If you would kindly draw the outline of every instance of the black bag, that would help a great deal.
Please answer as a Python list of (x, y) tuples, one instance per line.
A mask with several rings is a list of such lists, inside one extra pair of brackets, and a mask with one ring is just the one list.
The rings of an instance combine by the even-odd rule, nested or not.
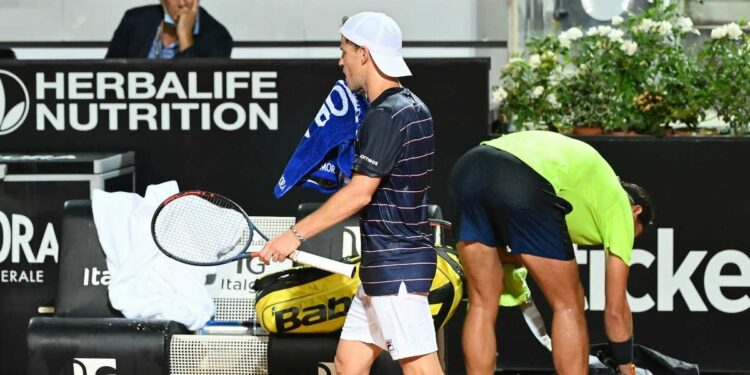
[[(634, 358), (634, 362), (637, 367), (649, 370), (655, 375), (699, 375), (699, 370), (698, 365), (689, 363), (669, 357), (650, 348), (641, 345), (635, 344), (633, 350)], [(617, 375), (616, 366), (612, 358), (612, 353), (609, 344), (595, 344), (590, 347), (590, 351), (591, 355), (598, 357), (600, 361), (610, 367), (606, 369), (590, 369), (590, 375)]]

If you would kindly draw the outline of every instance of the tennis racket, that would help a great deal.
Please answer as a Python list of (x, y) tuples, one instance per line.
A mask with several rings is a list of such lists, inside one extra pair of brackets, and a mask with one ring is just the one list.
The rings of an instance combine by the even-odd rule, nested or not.
[[(186, 191), (171, 196), (162, 202), (153, 215), (151, 226), (153, 238), (158, 248), (166, 255), (183, 263), (201, 266), (219, 265), (246, 258), (259, 256), (257, 252), (247, 252), (253, 238), (253, 233), (256, 232), (268, 242), (268, 237), (255, 227), (248, 216), (239, 205), (227, 198), (215, 193), (200, 191)], [(353, 278), (355, 266), (301, 251), (296, 250), (288, 257), (298, 263)]]

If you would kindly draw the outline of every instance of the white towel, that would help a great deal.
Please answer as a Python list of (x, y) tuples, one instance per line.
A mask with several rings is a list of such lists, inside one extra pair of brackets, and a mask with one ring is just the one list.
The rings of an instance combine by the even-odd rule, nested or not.
[(96, 190), (92, 194), (92, 209), (99, 240), (105, 253), (110, 274), (109, 295), (112, 306), (122, 312), (125, 317), (133, 319), (160, 319), (173, 320), (184, 324), (193, 330), (200, 329), (215, 313), (214, 303), (205, 286), (206, 274), (215, 273), (215, 268), (190, 266), (171, 259), (158, 250), (151, 235), (151, 218), (158, 205), (166, 198), (180, 191), (176, 182), (170, 181), (157, 185), (148, 186), (144, 198), (134, 193), (116, 192), (112, 193)]

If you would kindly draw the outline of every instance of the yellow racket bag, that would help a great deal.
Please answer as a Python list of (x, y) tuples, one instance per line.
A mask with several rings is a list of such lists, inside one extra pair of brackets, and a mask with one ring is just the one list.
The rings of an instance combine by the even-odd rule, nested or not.
[[(341, 329), (352, 300), (360, 283), (358, 268), (354, 277), (350, 278), (309, 267), (296, 267), (291, 269), (267, 275), (255, 281), (253, 288), (256, 292), (256, 312), (258, 321), (264, 329), (272, 333), (284, 333), (301, 334), (334, 332)], [(437, 247), (438, 261), (437, 269), (428, 298), (436, 329), (445, 325), (455, 311), (463, 295), (464, 276), (456, 253), (452, 248)], [(343, 259), (343, 261), (359, 265), (360, 256)]]

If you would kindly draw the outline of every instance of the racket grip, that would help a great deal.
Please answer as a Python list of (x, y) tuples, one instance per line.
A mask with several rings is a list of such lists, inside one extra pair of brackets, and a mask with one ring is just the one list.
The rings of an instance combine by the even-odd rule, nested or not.
[(341, 262), (302, 251), (298, 250), (290, 254), (289, 258), (296, 262), (326, 271), (342, 275), (351, 278), (354, 276), (356, 269), (354, 265)]

